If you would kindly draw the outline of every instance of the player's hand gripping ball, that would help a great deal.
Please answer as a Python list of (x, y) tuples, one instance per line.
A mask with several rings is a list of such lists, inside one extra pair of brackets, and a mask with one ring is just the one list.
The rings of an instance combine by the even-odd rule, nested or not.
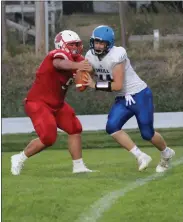
[(75, 79), (76, 88), (81, 92), (85, 90), (87, 90), (85, 89), (89, 86), (83, 85), (87, 83), (86, 80), (89, 78), (87, 77), (88, 73), (86, 71), (78, 70), (76, 74)]

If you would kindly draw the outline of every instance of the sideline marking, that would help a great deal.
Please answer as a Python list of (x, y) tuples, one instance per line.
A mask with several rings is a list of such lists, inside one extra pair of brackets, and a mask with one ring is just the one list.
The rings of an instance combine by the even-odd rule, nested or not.
[[(113, 191), (108, 193), (104, 196), (92, 204), (89, 209), (80, 215), (79, 218), (74, 222), (95, 222), (102, 216), (104, 212), (111, 208), (111, 207), (116, 201), (118, 199), (121, 197), (125, 196), (125, 194), (137, 188), (146, 184), (151, 181), (155, 180), (157, 178), (164, 176), (166, 172), (164, 173), (155, 173), (145, 178), (142, 178), (138, 179), (134, 182), (133, 182), (126, 187), (121, 189), (115, 190)], [(178, 159), (178, 160), (171, 163), (171, 166), (177, 166), (183, 163), (183, 158)]]

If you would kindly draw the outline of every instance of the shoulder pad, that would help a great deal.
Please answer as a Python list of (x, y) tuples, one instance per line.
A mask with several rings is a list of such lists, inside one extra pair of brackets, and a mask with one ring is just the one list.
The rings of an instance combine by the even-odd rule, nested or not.
[(111, 57), (112, 57), (114, 62), (116, 63), (120, 63), (124, 61), (127, 57), (127, 53), (125, 49), (122, 47), (114, 47), (111, 51)]
[(58, 58), (65, 59), (66, 60), (70, 60), (70, 56), (69, 53), (66, 52), (60, 49), (56, 50), (58, 49), (54, 50), (49, 53), (50, 55), (53, 59)]

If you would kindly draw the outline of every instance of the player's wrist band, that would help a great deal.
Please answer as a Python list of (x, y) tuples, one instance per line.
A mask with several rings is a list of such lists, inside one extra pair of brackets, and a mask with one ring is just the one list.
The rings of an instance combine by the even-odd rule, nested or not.
[(95, 87), (96, 90), (107, 91), (111, 92), (112, 91), (111, 86), (111, 82), (105, 81), (103, 82), (96, 82)]

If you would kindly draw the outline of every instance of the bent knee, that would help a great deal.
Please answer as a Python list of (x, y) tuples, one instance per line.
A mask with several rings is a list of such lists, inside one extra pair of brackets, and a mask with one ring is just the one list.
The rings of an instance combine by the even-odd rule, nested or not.
[(48, 147), (48, 146), (52, 146), (55, 142), (57, 137), (57, 133), (49, 133), (51, 132), (44, 134), (40, 135), (40, 139), (43, 144)]
[(68, 126), (68, 129), (66, 131), (69, 135), (78, 134), (80, 134), (82, 131), (82, 126), (79, 120), (78, 119), (77, 117), (73, 122), (72, 126), (71, 124), (69, 128)]
[(151, 127), (143, 127), (145, 128), (141, 129), (141, 135), (144, 140), (146, 140), (150, 141), (154, 135), (155, 132), (153, 128)]
[(115, 122), (109, 121), (108, 120), (106, 127), (106, 132), (111, 135), (112, 134), (122, 129), (121, 128), (121, 127), (115, 124), (113, 123)]

